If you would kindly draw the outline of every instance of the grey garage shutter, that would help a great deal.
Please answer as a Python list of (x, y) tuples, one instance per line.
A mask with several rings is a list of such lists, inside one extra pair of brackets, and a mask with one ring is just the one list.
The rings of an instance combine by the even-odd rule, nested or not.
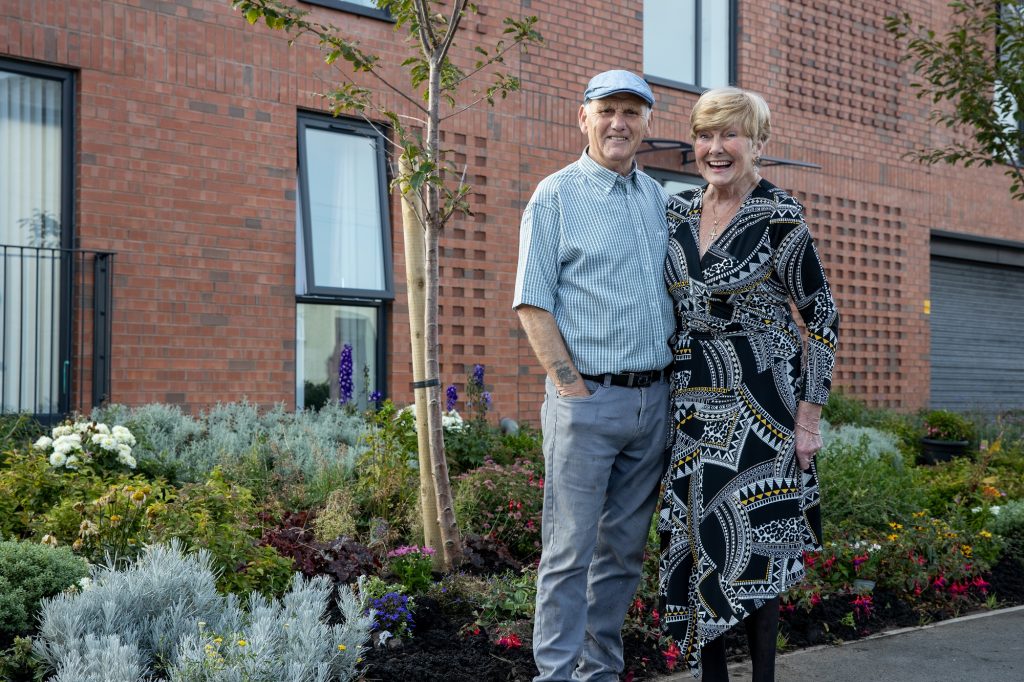
[(931, 407), (967, 411), (1001, 412), (1012, 409), (1024, 409), (1024, 268), (932, 256), (931, 264)]

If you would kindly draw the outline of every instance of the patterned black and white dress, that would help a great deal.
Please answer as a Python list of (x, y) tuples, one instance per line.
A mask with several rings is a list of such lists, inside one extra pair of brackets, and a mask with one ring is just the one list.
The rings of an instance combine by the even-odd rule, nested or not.
[[(799, 399), (822, 405), (828, 398), (838, 336), (838, 314), (799, 203), (782, 190), (762, 179), (702, 259), (698, 247), (704, 187), (674, 195), (668, 205), (670, 239), (664, 276), (675, 305), (677, 332), (673, 338), (672, 425), (659, 528), (662, 540), (661, 585), (666, 626), (696, 676), (700, 666), (700, 649), (768, 601), (803, 578), (802, 553), (820, 547), (821, 525), (816, 470), (800, 471), (795, 454), (795, 414)], [(808, 332), (806, 353), (789, 304), (796, 306)]]

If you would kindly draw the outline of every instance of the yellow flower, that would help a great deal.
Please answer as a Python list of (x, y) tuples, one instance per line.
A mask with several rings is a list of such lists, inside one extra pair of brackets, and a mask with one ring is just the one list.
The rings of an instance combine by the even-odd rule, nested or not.
[(925, 516), (927, 512), (923, 511), (918, 511), (920, 512), (916, 512), (912, 513), (912, 516), (917, 518), (921, 518)]
[(965, 544), (961, 546), (961, 551), (964, 556), (968, 558), (972, 556), (972, 546)]
[(986, 530), (982, 530), (979, 532), (979, 536), (980, 536), (987, 539), (993, 537), (992, 533)]
[(902, 524), (901, 524), (894, 522), (890, 522), (889, 524), (892, 529), (897, 530), (898, 530), (903, 528)]
[(339, 644), (337, 648), (339, 649), (337, 650), (343, 651), (347, 650), (347, 647), (343, 644)]
[(239, 639), (237, 643), (239, 647), (244, 647), (248, 645), (247, 641), (243, 639)]
[(218, 636), (213, 639), (214, 643), (219, 644), (220, 644), (223, 642), (223, 638), (219, 636)]

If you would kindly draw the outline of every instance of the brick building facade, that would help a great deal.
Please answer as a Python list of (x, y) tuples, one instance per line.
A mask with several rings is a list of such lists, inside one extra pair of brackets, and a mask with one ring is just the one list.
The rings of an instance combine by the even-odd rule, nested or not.
[[(42, 211), (28, 200), (0, 215), (0, 243), (5, 243), (4, 410), (86, 409), (95, 398), (127, 404), (171, 402), (193, 411), (234, 399), (291, 405), (311, 400), (307, 380), (336, 396), (337, 353), (353, 329), (356, 367), (371, 367), (371, 386), (407, 403), (411, 378), (400, 205), (387, 191), (383, 156), (340, 166), (314, 140), (384, 144), (362, 122), (326, 118), (321, 93), (348, 71), (327, 66), (315, 46), (245, 22), (226, 0), (0, 0), (0, 75), (10, 82), (51, 85), (53, 97), (0, 90), (0, 101), (20, 102), (25, 111), (57, 107), (61, 147), (43, 166), (59, 162), (55, 194), (34, 190), (37, 149), (1, 148), (0, 205), (14, 206), (13, 191), (48, 197)], [(763, 176), (802, 199), (842, 312), (843, 340), (834, 381), (848, 392), (878, 406), (912, 409), (943, 402), (932, 392), (934, 259), (998, 269), (1012, 282), (1024, 280), (1024, 235), (1001, 168), (924, 167), (903, 157), (911, 149), (942, 142), (946, 133), (929, 125), (927, 104), (914, 98), (894, 40), (882, 27), (893, 2), (844, 3), (784, 0), (625, 3), (599, 0), (584, 5), (552, 0), (487, 0), (465, 23), (455, 58), (470, 65), (472, 40), (492, 43), (501, 37), (502, 17), (535, 14), (546, 44), (507, 59), (506, 69), (522, 79), (522, 92), (456, 116), (445, 126), (444, 147), (473, 187), (472, 216), (455, 218), (442, 238), (441, 382), (463, 384), (474, 363), (484, 364), (496, 414), (536, 422), (543, 377), (510, 307), (518, 244), (518, 218), (537, 181), (579, 156), (585, 142), (574, 117), (589, 76), (610, 67), (646, 73), (657, 96), (652, 144), (643, 146), (639, 164), (665, 181), (697, 181), (686, 151), (688, 113), (701, 88), (731, 81), (764, 94), (773, 111), (773, 134), (765, 154), (788, 162), (764, 167)], [(336, 178), (373, 208), (376, 189), (384, 197), (377, 241), (324, 264), (324, 234), (301, 226), (308, 198), (319, 191), (296, 165), (356, 172), (366, 186)], [(51, 313), (52, 322), (16, 323), (14, 299), (27, 296), (32, 283), (12, 287), (14, 246), (34, 248), (49, 228), (66, 253), (88, 254), (73, 299), (56, 303), (73, 280), (66, 275), (33, 310)], [(398, 65), (408, 54), (401, 32), (364, 1), (320, 0), (300, 4), (319, 19), (341, 26), (369, 52), (380, 55), (390, 82), (408, 83)], [(924, 19), (943, 16), (944, 1), (902, 0), (895, 4)], [(94, 288), (103, 273), (92, 254), (114, 253), (107, 289)], [(337, 267), (351, 260), (356, 284), (324, 267), (312, 278), (313, 262)], [(102, 325), (83, 324), (82, 307), (111, 320), (109, 339)], [(411, 115), (411, 106), (392, 94), (386, 105)], [(681, 15), (685, 6), (701, 7), (703, 24)], [(684, 56), (665, 59), (665, 49), (691, 44)], [(68, 339), (44, 345), (39, 338), (59, 331)], [(380, 89), (378, 81), (360, 74), (356, 82)], [(1021, 390), (1005, 406), (1024, 407)], [(27, 140), (32, 120), (13, 133)], [(1024, 372), (1020, 359), (1002, 375)], [(986, 337), (1005, 321), (992, 318)]]

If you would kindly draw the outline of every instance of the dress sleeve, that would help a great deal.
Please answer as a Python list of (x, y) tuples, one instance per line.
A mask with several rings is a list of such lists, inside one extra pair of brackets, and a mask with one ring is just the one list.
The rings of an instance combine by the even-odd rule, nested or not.
[(829, 395), (838, 343), (839, 315), (819, 256), (803, 216), (803, 210), (799, 203), (792, 199), (782, 204), (772, 217), (773, 229), (782, 236), (774, 251), (774, 266), (791, 300), (795, 305), (806, 327), (808, 335), (806, 351), (801, 369), (802, 375), (803, 394), (800, 399), (812, 403), (824, 405)]

